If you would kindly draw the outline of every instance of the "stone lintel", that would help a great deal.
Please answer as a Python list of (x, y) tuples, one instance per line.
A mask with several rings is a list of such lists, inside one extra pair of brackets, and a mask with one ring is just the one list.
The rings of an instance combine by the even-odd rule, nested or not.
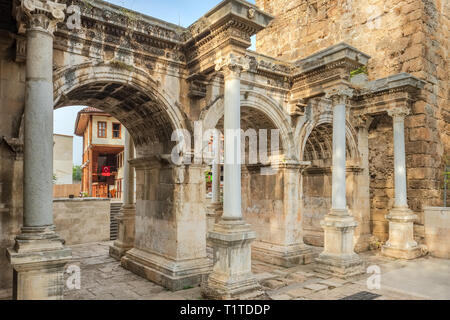
[(426, 83), (424, 81), (417, 78), (408, 73), (400, 73), (394, 75), (372, 81), (368, 82), (362, 90), (362, 94), (375, 93), (390, 90), (402, 88), (412, 90), (419, 90), (423, 89)]
[(239, 0), (226, 0), (221, 2), (189, 27), (192, 36), (195, 37), (201, 36), (211, 29), (215, 29), (223, 25), (232, 20), (237, 20), (242, 24), (241, 28), (247, 29), (250, 33), (248, 34), (251, 36), (255, 34), (268, 26), (268, 25), (274, 18), (274, 17), (264, 12), (254, 5), (245, 1)]
[(367, 64), (370, 56), (345, 43), (339, 43), (316, 53), (294, 63), (296, 67), (295, 74), (298, 75), (310, 72), (316, 69), (322, 68), (326, 66), (326, 65), (330, 65), (343, 60), (347, 60), (356, 67), (359, 66), (363, 66)]
[(177, 291), (185, 289), (187, 287), (193, 287), (202, 283), (211, 271), (211, 261), (205, 257), (196, 259), (178, 261), (153, 253), (134, 248), (127, 252), (125, 256), (121, 260), (121, 265), (126, 269), (140, 276), (158, 284), (172, 291)]

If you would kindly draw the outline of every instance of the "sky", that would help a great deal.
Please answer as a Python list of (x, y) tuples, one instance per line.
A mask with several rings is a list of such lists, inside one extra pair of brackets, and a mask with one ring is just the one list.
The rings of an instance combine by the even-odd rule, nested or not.
[[(108, 2), (160, 19), (171, 23), (187, 27), (193, 23), (211, 9), (221, 2), (220, 0), (109, 0)], [(73, 151), (74, 165), (82, 165), (82, 138), (74, 135), (74, 129), (77, 113), (84, 107), (66, 107), (54, 111), (54, 133), (74, 136), (74, 148)], [(254, 4), (255, 0), (249, 0), (249, 2)]]

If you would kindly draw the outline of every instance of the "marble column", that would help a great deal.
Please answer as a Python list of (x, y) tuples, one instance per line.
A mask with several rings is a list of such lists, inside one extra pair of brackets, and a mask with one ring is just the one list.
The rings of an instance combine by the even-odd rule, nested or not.
[(62, 299), (64, 286), (64, 268), (67, 262), (71, 260), (71, 250), (64, 247), (61, 239), (55, 232), (53, 221), (53, 185), (52, 181), (53, 171), (52, 160), (53, 146), (53, 34), (56, 28), (56, 24), (64, 19), (65, 5), (50, 1), (44, 2), (21, 1), (15, 11), (19, 32), (26, 32), (27, 46), (26, 69), (26, 88), (24, 118), (24, 201), (23, 224), (21, 234), (16, 237), (14, 248), (8, 249), (7, 254), (14, 271), (13, 290), (14, 298), (27, 300), (42, 299)]
[(129, 160), (134, 159), (134, 145), (132, 137), (126, 129), (125, 134), (124, 161), (123, 170), (124, 174), (123, 181), (123, 203), (120, 214), (117, 218), (119, 227), (118, 238), (110, 248), (110, 256), (118, 260), (122, 258), (128, 250), (132, 249), (134, 245), (135, 235), (135, 226), (136, 208), (134, 198), (135, 190), (134, 186), (135, 186), (134, 180), (135, 176), (134, 168), (130, 165)]
[(240, 128), (240, 81), (241, 71), (249, 69), (249, 61), (245, 58), (230, 54), (226, 57), (219, 59), (216, 63), (216, 70), (223, 73), (225, 81), (224, 104), (225, 111), (224, 122), (225, 137), (224, 162), (224, 210), (222, 218), (214, 227), (213, 231), (208, 233), (208, 237), (213, 246), (215, 259), (213, 270), (208, 279), (202, 286), (202, 292), (205, 297), (217, 299), (238, 299), (249, 298), (261, 295), (260, 288), (251, 270), (251, 244), (257, 235), (242, 218), (241, 200), (241, 151)]
[(220, 195), (221, 191), (220, 188), (221, 174), (220, 153), (220, 143), (217, 138), (215, 138), (213, 144), (214, 142), (214, 159), (212, 165), (212, 204), (219, 204), (221, 203), (220, 199)]
[(413, 259), (421, 256), (421, 250), (414, 238), (414, 222), (418, 217), (409, 209), (407, 201), (407, 187), (406, 172), (404, 122), (405, 117), (409, 114), (409, 110), (405, 107), (396, 107), (387, 111), (393, 119), (394, 141), (394, 163), (395, 185), (395, 201), (394, 206), (386, 217), (389, 222), (389, 239), (382, 248), (382, 253), (386, 256), (403, 259)]
[(220, 154), (221, 146), (220, 135), (215, 135), (213, 141), (213, 148), (214, 158), (212, 164), (212, 196), (211, 203), (207, 207), (207, 232), (212, 231), (214, 225), (218, 222), (221, 217), (223, 213), (223, 205), (220, 198), (221, 192), (220, 181), (221, 183), (221, 173)]
[(357, 224), (353, 216), (349, 214), (346, 201), (346, 109), (349, 102), (353, 95), (353, 90), (344, 88), (342, 89), (334, 89), (327, 93), (327, 98), (331, 98), (333, 105), (333, 150), (332, 173), (332, 205), (331, 212), (327, 214), (321, 224), (324, 230), (324, 250), (316, 260), (317, 264), (316, 271), (342, 278), (346, 278), (352, 276), (363, 273), (362, 261), (358, 255), (354, 252), (354, 230)]

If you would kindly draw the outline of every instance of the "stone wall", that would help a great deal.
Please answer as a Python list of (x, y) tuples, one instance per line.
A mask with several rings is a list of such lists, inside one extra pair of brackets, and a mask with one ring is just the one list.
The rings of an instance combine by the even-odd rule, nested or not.
[[(450, 154), (450, 118), (449, 85), (449, 35), (450, 21), (445, 12), (450, 12), (450, 2), (438, 0), (375, 0), (370, 2), (347, 0), (320, 0), (314, 1), (292, 0), (255, 0), (258, 6), (276, 17), (269, 26), (258, 34), (256, 47), (258, 52), (290, 61), (304, 58), (318, 51), (340, 42), (345, 42), (372, 56), (368, 65), (369, 76), (371, 80), (402, 72), (407, 72), (423, 80), (427, 83), (418, 100), (412, 107), (412, 114), (406, 119), (406, 143), (409, 205), (420, 216), (416, 226), (416, 234), (423, 238), (423, 206), (435, 206), (442, 205), (444, 156)], [(384, 213), (393, 199), (391, 170), (388, 165), (376, 166), (371, 164), (372, 214), (374, 233), (382, 239), (387, 237)], [(388, 148), (392, 145), (369, 144), (371, 160), (379, 164), (390, 163), (391, 152), (385, 153), (379, 148)], [(381, 140), (390, 143), (389, 133), (392, 129), (381, 125), (378, 130), (372, 129), (370, 135), (372, 142)]]
[[(13, 59), (13, 55), (11, 51), (6, 49), (12, 45), (14, 40), (9, 36), (7, 32), (0, 30), (0, 180), (3, 184), (3, 193), (1, 196), (0, 203), (4, 203), (9, 210), (5, 212), (0, 213), (0, 290), (4, 288), (9, 288), (12, 283), (12, 270), (6, 258), (6, 248), (14, 245), (14, 237), (19, 233), (22, 222), (23, 206), (23, 188), (22, 184), (23, 176), (23, 164), (22, 147), (19, 140), (20, 132), (20, 127), (25, 95), (25, 65), (22, 63), (15, 63)], [(4, 12), (2, 7), (1, 13), (2, 19), (0, 24), (7, 20), (3, 19), (3, 13), (11, 12), (11, 8), (6, 8)]]
[(54, 216), (54, 221), (57, 233), (64, 239), (66, 245), (70, 245), (109, 241), (110, 237), (110, 199), (104, 199), (90, 198), (76, 199), (55, 199), (53, 204)]
[(431, 255), (435, 257), (441, 258), (450, 259), (450, 208), (430, 207), (424, 208), (425, 216), (425, 241), (428, 249)]
[(323, 246), (324, 243), (323, 230), (320, 224), (326, 214), (328, 214), (331, 208), (331, 170), (319, 169), (317, 170), (306, 170), (303, 176), (303, 217), (302, 225), (304, 232), (304, 242), (307, 244), (317, 246)]

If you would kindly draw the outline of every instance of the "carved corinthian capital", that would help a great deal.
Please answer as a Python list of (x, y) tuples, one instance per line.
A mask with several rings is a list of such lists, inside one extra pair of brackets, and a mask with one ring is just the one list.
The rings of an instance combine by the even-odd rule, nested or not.
[(350, 88), (344, 87), (346, 88), (334, 88), (327, 92), (325, 97), (332, 100), (334, 105), (339, 104), (347, 104), (349, 100), (353, 97), (354, 93), (354, 90)]
[(215, 67), (216, 71), (220, 71), (224, 74), (225, 78), (232, 77), (240, 77), (241, 71), (248, 71), (250, 68), (250, 61), (247, 57), (241, 56), (237, 56), (231, 53), (224, 57), (220, 56), (215, 63)]
[(400, 117), (403, 118), (409, 115), (410, 114), (410, 110), (406, 107), (400, 107), (396, 106), (398, 107), (394, 107), (388, 110), (387, 111), (388, 115), (394, 118)]
[(27, 29), (35, 29), (44, 31), (52, 34), (56, 29), (57, 24), (64, 21), (65, 15), (66, 4), (58, 3), (58, 0), (14, 0), (13, 11), (13, 15), (15, 16), (18, 26), (18, 33), (24, 34)]

